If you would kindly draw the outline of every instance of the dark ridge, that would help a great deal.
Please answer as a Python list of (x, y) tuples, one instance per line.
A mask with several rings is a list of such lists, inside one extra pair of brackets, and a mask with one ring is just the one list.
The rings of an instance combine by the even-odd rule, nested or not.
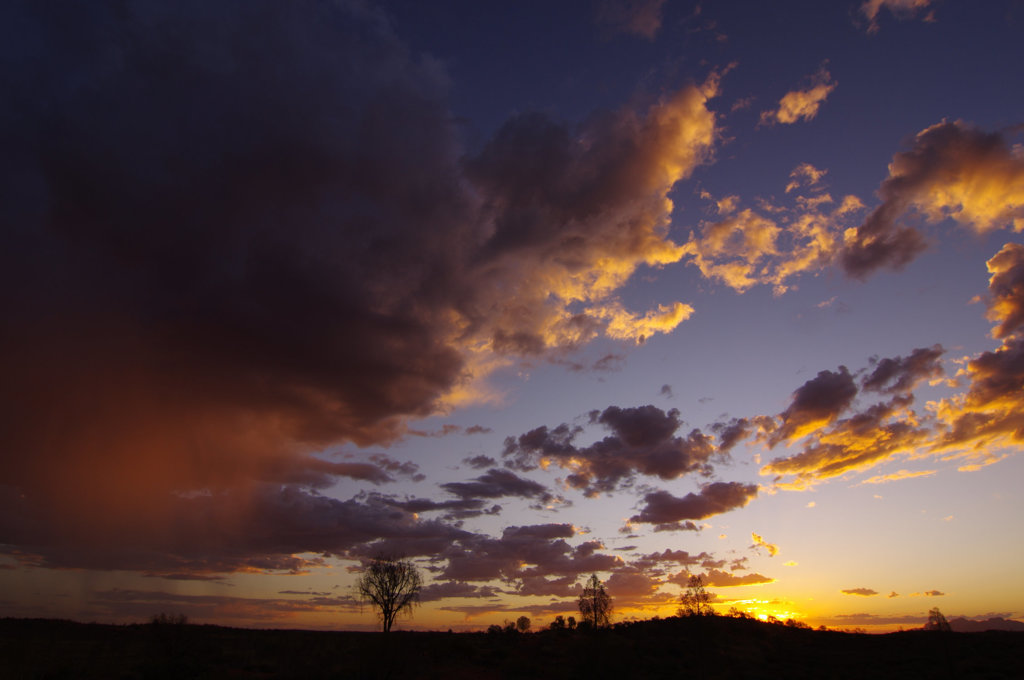
[(47, 620), (0, 619), (0, 678), (435, 678), (444, 679), (581, 678), (911, 678), (1020, 678), (1024, 656), (1024, 633), (1001, 631), (974, 633), (943, 633), (918, 630), (882, 635), (821, 631), (727, 617), (690, 617), (622, 624), (601, 631), (546, 631), (522, 634), (415, 632), (372, 633), (242, 629), (205, 625), (155, 624), (109, 625)]

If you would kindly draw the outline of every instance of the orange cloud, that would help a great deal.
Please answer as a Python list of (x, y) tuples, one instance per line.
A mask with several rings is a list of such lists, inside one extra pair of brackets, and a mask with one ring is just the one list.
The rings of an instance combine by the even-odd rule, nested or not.
[(842, 264), (851, 276), (862, 277), (881, 267), (899, 268), (914, 259), (925, 247), (924, 238), (917, 229), (900, 223), (909, 212), (919, 213), (929, 224), (951, 219), (980, 233), (1008, 227), (1017, 232), (1024, 230), (1024, 156), (1018, 147), (1011, 148), (1001, 133), (986, 133), (962, 121), (938, 123), (923, 130), (917, 135), (912, 149), (895, 155), (889, 166), (889, 176), (877, 191), (883, 200), (859, 227), (845, 231)]
[(811, 78), (811, 86), (807, 89), (790, 91), (781, 98), (777, 109), (762, 112), (760, 119), (760, 125), (785, 124), (792, 124), (802, 120), (810, 120), (814, 118), (827, 97), (837, 86), (826, 69), (823, 68)]
[(1017, 331), (1024, 325), (1024, 245), (1007, 242), (997, 254), (987, 261), (987, 269), (991, 276), (989, 280), (988, 311), (987, 315), (990, 320), (998, 322), (998, 326), (992, 330), (992, 336), (999, 339), (1005, 338)]
[[(795, 207), (761, 205), (761, 210), (771, 218), (752, 209), (737, 211), (740, 197), (730, 196), (717, 202), (718, 212), (726, 217), (718, 222), (704, 222), (683, 247), (683, 252), (705, 277), (718, 280), (742, 293), (757, 285), (771, 285), (775, 294), (780, 295), (789, 289), (791, 279), (805, 273), (815, 274), (833, 263), (842, 250), (842, 234), (851, 217), (865, 206), (856, 196), (847, 195), (837, 204), (830, 194), (823, 193), (813, 196), (795, 196)], [(814, 186), (826, 172), (804, 163), (794, 170), (785, 191), (790, 192), (801, 186)]]

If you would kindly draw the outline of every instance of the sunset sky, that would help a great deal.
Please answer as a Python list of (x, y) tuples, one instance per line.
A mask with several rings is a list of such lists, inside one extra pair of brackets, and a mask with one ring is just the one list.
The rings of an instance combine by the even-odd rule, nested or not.
[(790, 1), (596, 0), (565, 2), (228, 0), (56, 2), (13, 0), (0, 4), (0, 169), (5, 197), (0, 203), (0, 615), (134, 623), (168, 611), (197, 622), (258, 627), (376, 629), (352, 587), (365, 560), (382, 553), (414, 559), (426, 577), (421, 606), (397, 628), (473, 630), (527, 614), (537, 627), (571, 613), (586, 577), (597, 572), (614, 600), (616, 621), (672, 615), (689, 574), (704, 574), (717, 606), (834, 627), (884, 631), (921, 626), (936, 605), (949, 618), (1024, 617), (1024, 129), (1024, 4), (1018, 0), (890, 0)]

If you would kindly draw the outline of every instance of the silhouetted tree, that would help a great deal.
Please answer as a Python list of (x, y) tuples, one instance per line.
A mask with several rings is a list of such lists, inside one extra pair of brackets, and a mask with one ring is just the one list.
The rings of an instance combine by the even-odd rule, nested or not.
[(605, 589), (603, 584), (596, 574), (592, 574), (584, 588), (578, 602), (578, 606), (584, 623), (591, 627), (596, 628), (609, 626), (612, 609), (612, 601)]
[(530, 618), (524, 615), (519, 617), (516, 621), (515, 627), (520, 633), (524, 633), (528, 631), (531, 626), (531, 622)]
[(382, 622), (383, 632), (389, 632), (397, 616), (405, 611), (411, 615), (413, 607), (417, 602), (422, 583), (421, 577), (416, 567), (411, 561), (379, 556), (372, 560), (356, 584), (362, 600), (371, 604), (377, 609)]
[(564, 615), (557, 615), (554, 619), (549, 626), (549, 630), (564, 630), (566, 627), (566, 623)]
[(925, 626), (925, 630), (929, 630), (943, 632), (950, 632), (951, 628), (950, 625), (938, 607), (934, 607), (929, 612), (929, 616), (928, 621)]
[(680, 597), (681, 606), (678, 612), (679, 616), (704, 616), (713, 615), (714, 611), (709, 603), (711, 598), (710, 594), (706, 592), (703, 576), (699, 575), (690, 575), (685, 593)]
[(569, 630), (575, 630), (577, 627), (577, 622), (574, 616), (569, 615), (567, 619), (566, 625)]

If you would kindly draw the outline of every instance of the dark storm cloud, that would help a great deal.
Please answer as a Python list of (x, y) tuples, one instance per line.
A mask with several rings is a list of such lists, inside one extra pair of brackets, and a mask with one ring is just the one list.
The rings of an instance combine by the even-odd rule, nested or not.
[(190, 509), (176, 492), (209, 492), (213, 498), (257, 508), (267, 499), (246, 500), (243, 490), (261, 482), (327, 485), (340, 474), (380, 483), (390, 476), (375, 465), (324, 462), (302, 453), (338, 441), (386, 441), (401, 432), (397, 416), (428, 413), (459, 376), (464, 361), (444, 340), (448, 331), (432, 312), (459, 235), (449, 225), (465, 224), (471, 207), (463, 195), (441, 76), (430, 63), (411, 58), (378, 15), (354, 5), (303, 2), (59, 3), (10, 2), (0, 8), (0, 64), (9, 84), (0, 107), (5, 149), (0, 176), (15, 192), (2, 208), (7, 240), (2, 252), (0, 305), (11, 330), (0, 339), (0, 367), (3, 371), (0, 478), (92, 533), (109, 525), (106, 515), (128, 514), (160, 535), (183, 523), (174, 518)]
[(874, 368), (870, 374), (862, 380), (862, 389), (891, 394), (910, 393), (921, 381), (940, 378), (945, 374), (939, 359), (946, 351), (939, 345), (935, 345), (930, 348), (915, 348), (908, 357), (900, 357), (877, 359), (871, 359)]
[(631, 522), (656, 524), (676, 523), (685, 520), (699, 520), (746, 506), (758, 494), (758, 486), (754, 484), (744, 484), (736, 482), (716, 482), (704, 486), (699, 493), (689, 493), (683, 497), (676, 497), (667, 491), (661, 490), (645, 494), (642, 511), (630, 519)]
[[(602, 333), (635, 340), (674, 328), (686, 315), (682, 303), (642, 317), (608, 301), (637, 268), (678, 262), (680, 250), (669, 238), (669, 190), (711, 156), (719, 131), (706, 102), (717, 93), (717, 76), (667, 95), (642, 113), (623, 108), (576, 126), (529, 113), (515, 117), (471, 159), (461, 149), (446, 98), (447, 78), (437, 61), (409, 53), (381, 13), (360, 2), (267, 1), (49, 2), (13, 1), (0, 4), (1, 140), (0, 178), (8, 193), (0, 206), (5, 242), (0, 251), (0, 374), (0, 476), (15, 498), (2, 540), (40, 547), (47, 557), (81, 555), (73, 526), (99, 543), (115, 542), (133, 532), (152, 535), (157, 556), (168, 548), (158, 539), (180, 531), (201, 496), (241, 516), (266, 509), (264, 485), (326, 486), (342, 475), (378, 484), (413, 468), (327, 462), (310, 455), (340, 444), (377, 445), (407, 435), (407, 419), (430, 414), (483, 373), (480, 345), (502, 352), (564, 352)], [(208, 548), (210, 564), (241, 564), (250, 558)]]
[(305, 553), (339, 556), (373, 554), (387, 548), (399, 548), (404, 555), (434, 555), (470, 533), (441, 522), (419, 520), (411, 513), (370, 495), (364, 500), (341, 501), (294, 487), (275, 488), (265, 487), (244, 496), (246, 511), (240, 513), (236, 492), (189, 496), (167, 503), (161, 510), (175, 515), (167, 530), (156, 531), (160, 519), (110, 514), (102, 527), (93, 526), (94, 518), (65, 517), (57, 527), (48, 521), (49, 508), (41, 508), (27, 499), (1, 494), (0, 541), (16, 559), (27, 559), (37, 565), (50, 567), (140, 570), (159, 576), (186, 573), (214, 574), (242, 570), (298, 572), (323, 562), (296, 556)]
[(589, 414), (590, 422), (604, 426), (613, 433), (589, 446), (576, 447), (573, 442), (576, 436), (582, 433), (582, 428), (562, 424), (552, 430), (542, 426), (516, 438), (507, 437), (503, 454), (514, 468), (528, 469), (547, 459), (572, 472), (565, 481), (588, 495), (610, 492), (629, 484), (637, 474), (673, 479), (689, 473), (711, 474), (710, 459), (715, 452), (711, 439), (696, 429), (684, 437), (674, 436), (682, 424), (678, 410), (663, 411), (655, 406), (648, 405), (633, 408), (609, 407), (603, 411), (594, 411)]
[(844, 270), (853, 277), (863, 278), (881, 267), (899, 268), (911, 261), (927, 247), (924, 237), (915, 227), (902, 225), (900, 221), (915, 211), (932, 223), (951, 218), (981, 233), (1009, 226), (1018, 232), (1024, 225), (1024, 159), (1015, 153), (1002, 134), (986, 132), (960, 121), (936, 124), (918, 133), (910, 150), (895, 154), (889, 168), (889, 176), (877, 190), (882, 203), (872, 211), (844, 246), (840, 259)]
[(773, 446), (779, 443), (796, 440), (833, 421), (850, 406), (857, 393), (857, 388), (853, 377), (845, 366), (840, 366), (836, 372), (826, 370), (820, 371), (816, 377), (808, 381), (794, 392), (790, 406), (780, 414), (781, 424), (768, 438), (769, 445)]

